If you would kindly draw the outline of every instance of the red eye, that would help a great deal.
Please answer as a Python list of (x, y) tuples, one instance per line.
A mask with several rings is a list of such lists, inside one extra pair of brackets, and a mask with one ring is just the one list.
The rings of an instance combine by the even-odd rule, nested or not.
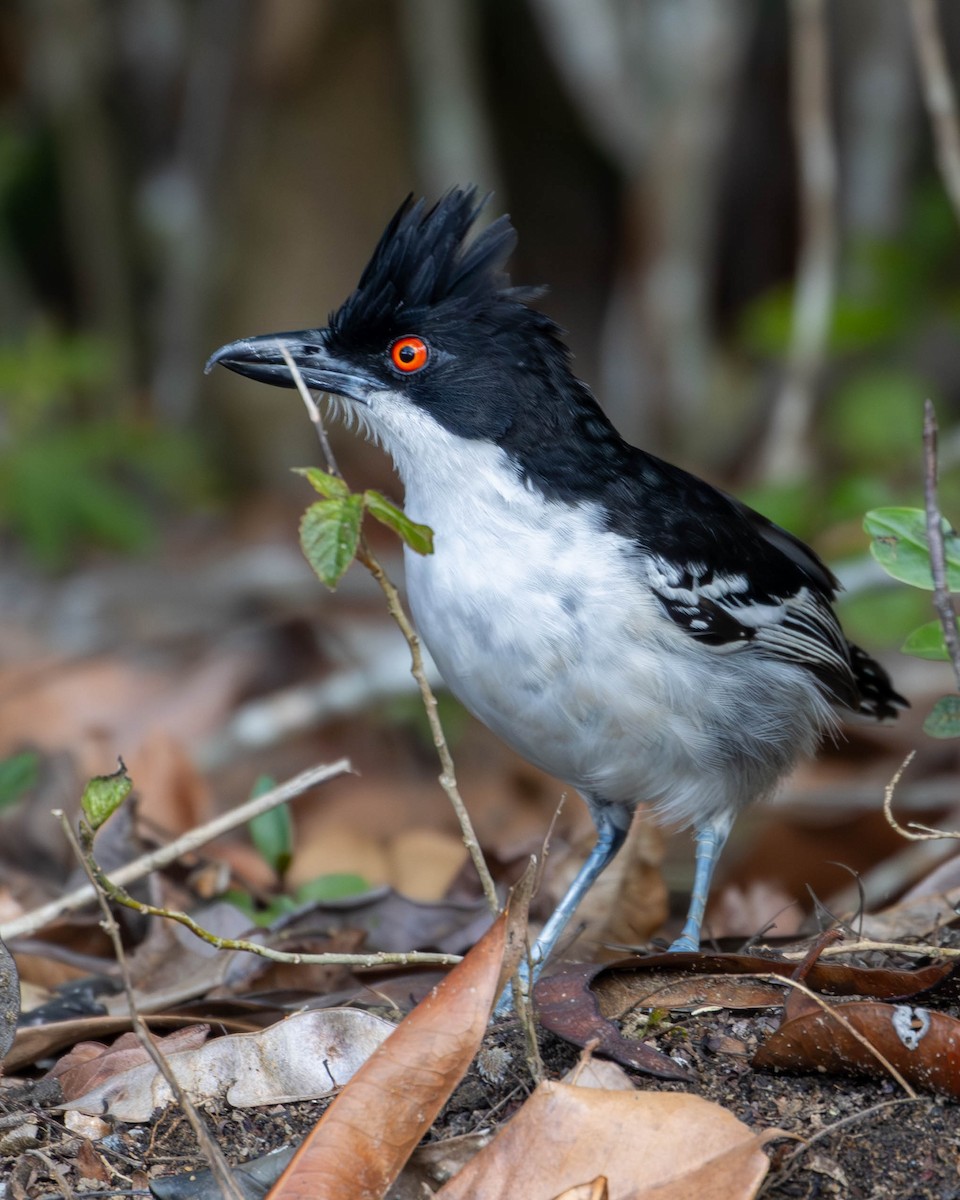
[(397, 340), (391, 345), (389, 353), (392, 364), (398, 370), (405, 374), (410, 374), (420, 371), (427, 363), (429, 356), (429, 349), (425, 341), (417, 336), (406, 336)]

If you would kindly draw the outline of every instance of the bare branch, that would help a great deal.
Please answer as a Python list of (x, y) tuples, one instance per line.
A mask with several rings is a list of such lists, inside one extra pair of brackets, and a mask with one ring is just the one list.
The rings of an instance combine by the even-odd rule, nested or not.
[(895, 1082), (899, 1084), (910, 1098), (915, 1099), (917, 1094), (904, 1077), (882, 1052), (843, 1015), (840, 1006), (833, 1005), (796, 978), (786, 978), (777, 974), (760, 972), (746, 972), (741, 975), (733, 974), (723, 977), (727, 979), (754, 979), (780, 986), (784, 986), (800, 991), (818, 1006), (829, 1019), (836, 1022), (874, 1058), (881, 1064)]
[(946, 839), (960, 839), (960, 831), (946, 831), (934, 829), (918, 822), (910, 822), (907, 827), (901, 826), (892, 813), (892, 803), (895, 790), (905, 770), (915, 756), (916, 751), (910, 751), (884, 790), (883, 812), (888, 824), (901, 836), (908, 840), (919, 841)]
[(186, 1117), (209, 1164), (214, 1178), (226, 1200), (244, 1200), (243, 1194), (233, 1175), (219, 1144), (214, 1140), (191, 1099), (181, 1087), (166, 1057), (156, 1044), (137, 1007), (132, 979), (124, 952), (119, 928), (89, 860), (89, 846), (86, 851), (81, 847), (67, 817), (61, 811), (60, 821), (64, 834), (84, 870), (95, 893), (103, 915), (101, 924), (111, 941), (121, 974), (132, 1024), (138, 1040), (168, 1085), (174, 1098)]
[[(110, 873), (109, 880), (116, 885), (125, 886), (172, 862), (254, 817), (317, 786), (353, 770), (348, 759), (341, 759), (332, 764), (310, 768), (292, 779), (222, 815), (160, 848), (140, 857)], [(0, 936), (5, 941), (35, 932), (62, 915), (81, 907), (96, 898), (97, 891), (88, 883), (50, 903), (2, 926)]]
[(937, 17), (935, 0), (910, 0), (910, 11), (914, 33), (914, 41), (921, 78), (925, 103), (932, 123), (938, 165), (956, 216), (960, 221), (960, 122), (955, 91), (949, 75), (946, 56)]
[[(848, 955), (862, 955), (868, 953), (901, 954), (927, 958), (960, 959), (960, 948), (940, 946), (925, 942), (905, 943), (867, 939), (861, 939), (827, 947), (821, 952), (820, 958), (830, 958)], [(791, 951), (786, 949), (781, 956), (791, 961), (805, 959), (807, 952), (803, 950)]]
[(924, 488), (927, 534), (934, 588), (934, 606), (942, 624), (944, 639), (957, 683), (960, 688), (960, 636), (957, 629), (957, 615), (947, 584), (946, 561), (941, 514), (938, 507), (937, 486), (938, 471), (937, 460), (937, 423), (935, 410), (931, 400), (927, 399), (924, 406), (923, 442), (924, 450)]
[[(461, 956), (441, 953), (417, 952), (406, 953), (381, 951), (368, 954), (310, 953), (280, 951), (254, 941), (221, 936), (203, 927), (187, 913), (142, 902), (114, 883), (97, 864), (91, 851), (84, 860), (87, 873), (91, 876), (100, 895), (104, 895), (111, 901), (144, 915), (171, 920), (181, 925), (199, 939), (219, 950), (251, 953), (275, 962), (296, 965), (312, 964), (321, 965), (346, 965), (364, 967), (423, 964), (440, 965), (454, 965)], [(54, 813), (62, 822), (66, 819), (61, 810)]]
[[(500, 908), (494, 883), (465, 805), (459, 792), (454, 765), (438, 715), (436, 699), (426, 675), (418, 636), (403, 607), (397, 590), (370, 549), (365, 537), (361, 534), (357, 557), (371, 573), (385, 595), (389, 612), (401, 630), (410, 650), (412, 673), (417, 682), (441, 767), (439, 782), (454, 808), (461, 830), (462, 838), (477, 871), (488, 905), (495, 915)], [(278, 345), (318, 435), (328, 472), (343, 478), (327, 438), (320, 411), (285, 343), (279, 340)]]

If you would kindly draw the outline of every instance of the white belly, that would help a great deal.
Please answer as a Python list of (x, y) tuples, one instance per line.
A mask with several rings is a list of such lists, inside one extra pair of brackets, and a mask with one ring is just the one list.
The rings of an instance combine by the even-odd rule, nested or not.
[[(581, 576), (568, 557), (577, 558), (574, 543), (551, 562), (535, 560), (540, 539), (517, 538), (515, 530), (506, 555), (502, 543), (494, 556), (473, 534), (456, 546), (438, 536), (436, 554), (427, 560), (407, 554), (407, 578), (410, 601), (417, 625), (448, 686), (474, 714), (532, 762), (578, 788), (590, 790), (596, 780), (606, 741), (624, 736), (619, 724), (624, 704), (612, 702), (625, 666), (617, 649), (629, 651), (632, 689), (631, 716), (640, 721), (660, 690), (658, 664), (627, 639), (629, 593), (624, 580), (624, 605), (617, 604), (611, 586), (600, 587)], [(637, 611), (638, 623), (645, 623), (646, 613)]]
[(475, 715), (528, 760), (580, 791), (590, 803), (619, 805), (624, 823), (637, 802), (653, 802), (667, 819), (688, 822), (728, 811), (771, 790), (801, 752), (813, 749), (827, 709), (806, 671), (750, 653), (715, 654), (674, 626), (642, 583), (633, 545), (602, 528), (599, 512), (548, 503), (518, 482), (505, 488), (501, 474), (463, 476), (460, 503), (452, 507), (439, 492), (406, 493), (410, 516), (434, 527), (435, 554), (425, 557), (405, 552), (408, 594), (417, 626), (451, 692)]

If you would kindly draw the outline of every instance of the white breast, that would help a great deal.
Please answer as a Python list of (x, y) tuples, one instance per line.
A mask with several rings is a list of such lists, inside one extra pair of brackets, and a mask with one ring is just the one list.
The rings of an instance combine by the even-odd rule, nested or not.
[(654, 802), (669, 819), (685, 822), (730, 810), (770, 790), (800, 752), (811, 750), (830, 712), (808, 672), (751, 653), (715, 654), (672, 624), (644, 583), (648, 561), (632, 542), (604, 529), (599, 506), (553, 503), (522, 483), (504, 452), (489, 443), (458, 438), (430, 423), (428, 445), (417, 445), (416, 431), (405, 425), (403, 447), (386, 438), (407, 488), (405, 506), (411, 518), (434, 528), (435, 554), (425, 557), (405, 552), (408, 596), (418, 628), (448, 686), (466, 707), (527, 759), (581, 791), (590, 802), (620, 805), (623, 822), (639, 801)]

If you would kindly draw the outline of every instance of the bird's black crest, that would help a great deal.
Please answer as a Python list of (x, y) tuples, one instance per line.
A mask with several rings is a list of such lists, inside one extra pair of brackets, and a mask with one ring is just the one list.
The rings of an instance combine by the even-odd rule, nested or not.
[(330, 318), (329, 329), (333, 339), (348, 338), (352, 345), (378, 345), (402, 327), (415, 324), (419, 315), (429, 310), (434, 316), (468, 317), (471, 311), (499, 300), (518, 303), (536, 296), (536, 290), (512, 288), (503, 267), (515, 247), (517, 236), (507, 216), (501, 216), (468, 243), (468, 236), (485, 203), (474, 188), (454, 188), (428, 210), (424, 201), (408, 196), (383, 233), (355, 291)]

